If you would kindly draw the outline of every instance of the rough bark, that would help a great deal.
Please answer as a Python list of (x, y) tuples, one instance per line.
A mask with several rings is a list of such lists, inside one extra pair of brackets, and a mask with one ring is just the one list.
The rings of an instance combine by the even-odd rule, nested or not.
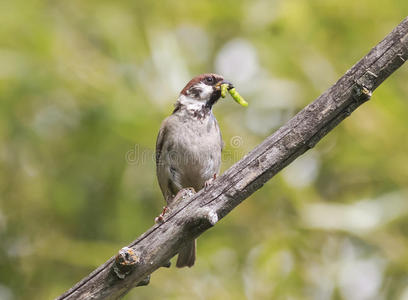
[(214, 225), (234, 208), (263, 185), (267, 181), (296, 158), (312, 147), (324, 136), (363, 103), (369, 99), (373, 91), (389, 76), (404, 63), (408, 56), (408, 16), (389, 34), (363, 58), (342, 76), (334, 85), (296, 115), (286, 124), (270, 136), (213, 182), (209, 188), (193, 195), (187, 191), (183, 201), (180, 201), (166, 213), (164, 224), (155, 225), (128, 246), (120, 250), (119, 254), (109, 260), (57, 299), (116, 299), (124, 295), (133, 287), (148, 284), (150, 274), (160, 267), (168, 265), (169, 260), (174, 256), (185, 242), (195, 238)]

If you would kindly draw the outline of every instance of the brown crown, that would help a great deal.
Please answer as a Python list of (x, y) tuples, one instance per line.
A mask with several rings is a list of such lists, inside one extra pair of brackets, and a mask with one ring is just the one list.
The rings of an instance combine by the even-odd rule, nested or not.
[(208, 76), (214, 76), (215, 78), (216, 82), (222, 81), (223, 79), (224, 78), (220, 75), (212, 73), (206, 73), (197, 76), (190, 80), (181, 92), (181, 94), (186, 95), (187, 91), (194, 85), (200, 82), (204, 81), (204, 79)]

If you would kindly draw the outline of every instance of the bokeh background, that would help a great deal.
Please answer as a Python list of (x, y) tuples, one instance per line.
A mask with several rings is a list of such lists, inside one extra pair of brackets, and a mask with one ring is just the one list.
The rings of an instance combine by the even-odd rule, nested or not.
[[(407, 15), (408, 0), (356, 0), (191, 1), (105, 0), (69, 1), (12, 0), (0, 2), (0, 299), (52, 299), (62, 293), (150, 227), (164, 204), (155, 176), (154, 144), (161, 121), (169, 114), (179, 92), (190, 78), (203, 72), (218, 72), (233, 82), (250, 104), (246, 110), (227, 98), (215, 107), (226, 145), (221, 169), (225, 170), (330, 86)], [(161, 269), (153, 274), (150, 285), (132, 290), (124, 299), (399, 299), (408, 300), (408, 69), (405, 65), (380, 86), (371, 100), (356, 111), (313, 149), (294, 162), (199, 239), (197, 264), (191, 269)]]

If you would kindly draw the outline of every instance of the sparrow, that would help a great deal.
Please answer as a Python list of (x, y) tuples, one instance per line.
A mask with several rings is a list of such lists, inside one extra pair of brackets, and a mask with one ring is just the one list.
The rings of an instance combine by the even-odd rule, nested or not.
[[(183, 189), (192, 188), (197, 192), (211, 183), (219, 173), (221, 162), (221, 154), (223, 147), (223, 141), (217, 121), (211, 110), (221, 96), (220, 84), (228, 84), (228, 90), (234, 87), (220, 75), (208, 73), (199, 75), (190, 80), (180, 93), (172, 114), (163, 121), (157, 137), (156, 148), (156, 172), (159, 185), (167, 205), (160, 216), (161, 220), (168, 206), (178, 199), (178, 195)], [(179, 251), (176, 266), (180, 268), (186, 266), (190, 267), (194, 265), (196, 254), (196, 240), (186, 243)]]

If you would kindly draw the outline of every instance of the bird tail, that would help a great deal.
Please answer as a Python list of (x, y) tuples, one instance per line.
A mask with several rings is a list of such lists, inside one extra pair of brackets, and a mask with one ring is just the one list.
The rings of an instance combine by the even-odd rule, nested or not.
[(177, 260), (176, 267), (180, 268), (185, 267), (192, 267), (194, 264), (196, 256), (196, 240), (190, 242), (188, 242), (184, 247), (180, 249)]

